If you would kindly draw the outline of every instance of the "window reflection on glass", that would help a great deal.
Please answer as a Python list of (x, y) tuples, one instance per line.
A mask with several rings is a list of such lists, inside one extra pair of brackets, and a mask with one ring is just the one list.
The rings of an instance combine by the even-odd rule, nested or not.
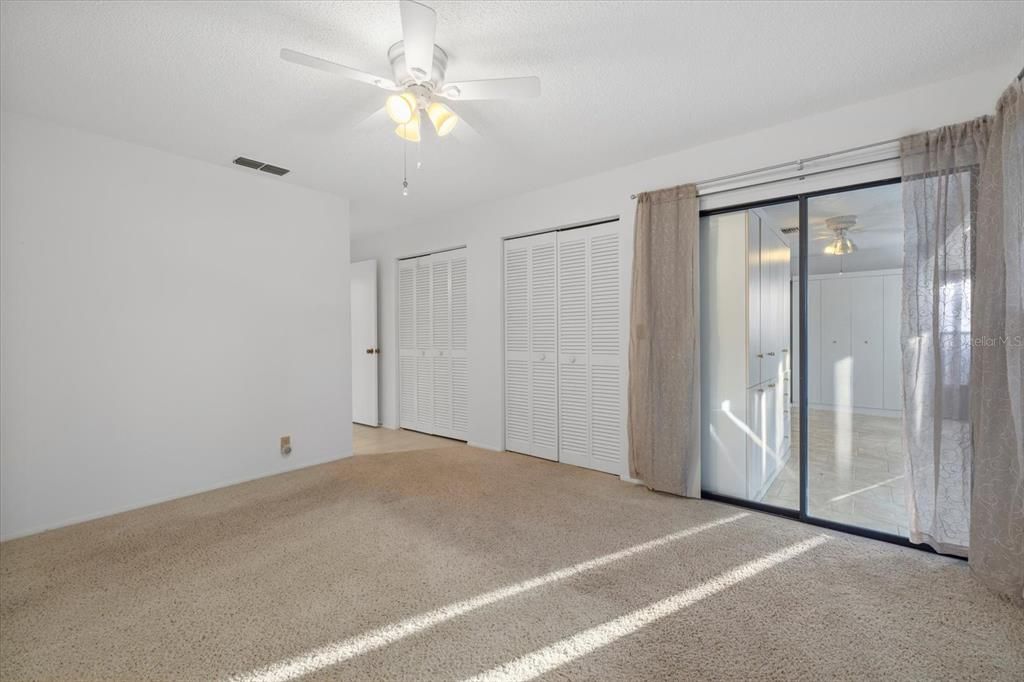
[(808, 482), (808, 512), (811, 516), (906, 537), (908, 525), (904, 491), (904, 462), (901, 437), (902, 398), (901, 393), (902, 357), (900, 338), (903, 253), (903, 223), (900, 187), (898, 183), (808, 198), (808, 206)]

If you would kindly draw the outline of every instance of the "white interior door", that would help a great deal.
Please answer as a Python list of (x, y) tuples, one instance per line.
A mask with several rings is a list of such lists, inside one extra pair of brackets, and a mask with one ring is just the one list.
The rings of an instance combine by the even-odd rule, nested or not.
[(379, 355), (377, 329), (377, 264), (374, 259), (350, 264), (350, 268), (352, 381), (352, 401), (353, 421), (372, 426), (378, 426), (378, 361)]

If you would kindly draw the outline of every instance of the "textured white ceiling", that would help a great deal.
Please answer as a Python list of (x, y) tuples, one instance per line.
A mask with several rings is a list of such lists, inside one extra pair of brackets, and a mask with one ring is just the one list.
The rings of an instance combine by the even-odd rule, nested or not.
[(530, 102), (463, 102), (457, 109), (484, 136), (477, 144), (445, 139), (424, 150), (425, 169), (411, 174), (411, 196), (400, 197), (403, 146), (385, 120), (354, 127), (383, 104), (384, 92), (279, 60), (283, 46), (387, 75), (386, 49), (400, 38), (398, 2), (125, 2), (3, 2), (0, 11), (0, 96), (2, 107), (219, 164), (241, 154), (293, 169), (282, 180), (351, 197), (356, 232), (392, 227), (412, 219), (594, 173), (716, 139), (969, 72), (1007, 59), (1020, 49), (1024, 12), (1022, 2), (715, 2), (427, 2), (439, 15), (438, 43), (450, 52), (449, 81), (535, 74), (542, 79), (543, 97)]

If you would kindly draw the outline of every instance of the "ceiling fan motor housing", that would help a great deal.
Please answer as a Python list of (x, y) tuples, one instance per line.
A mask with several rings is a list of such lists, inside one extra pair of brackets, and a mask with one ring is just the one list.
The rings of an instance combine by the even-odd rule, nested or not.
[(448, 59), (448, 55), (440, 46), (434, 45), (431, 74), (412, 74), (406, 64), (404, 43), (400, 41), (389, 47), (388, 56), (395, 82), (414, 92), (419, 100), (420, 93), (416, 91), (415, 87), (425, 90), (428, 95), (440, 89), (444, 82)]

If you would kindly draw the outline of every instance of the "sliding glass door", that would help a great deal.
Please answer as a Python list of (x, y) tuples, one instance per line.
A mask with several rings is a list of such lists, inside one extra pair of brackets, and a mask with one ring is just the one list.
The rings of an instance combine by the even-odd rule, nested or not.
[(906, 538), (908, 523), (904, 492), (904, 459), (901, 440), (902, 411), (900, 321), (904, 232), (900, 184), (888, 184), (807, 197), (807, 385), (807, 485), (808, 516)]
[(825, 525), (901, 542), (908, 534), (902, 442), (902, 393), (901, 304), (904, 230), (899, 182), (894, 180), (706, 212), (701, 221), (702, 411), (702, 485), (705, 495)]
[(702, 219), (702, 370), (704, 427), (702, 457), (702, 482), (705, 492), (794, 511), (799, 510), (799, 485), (798, 446), (793, 438), (792, 323), (792, 284), (795, 274), (798, 221), (798, 203), (792, 201), (715, 214)]

